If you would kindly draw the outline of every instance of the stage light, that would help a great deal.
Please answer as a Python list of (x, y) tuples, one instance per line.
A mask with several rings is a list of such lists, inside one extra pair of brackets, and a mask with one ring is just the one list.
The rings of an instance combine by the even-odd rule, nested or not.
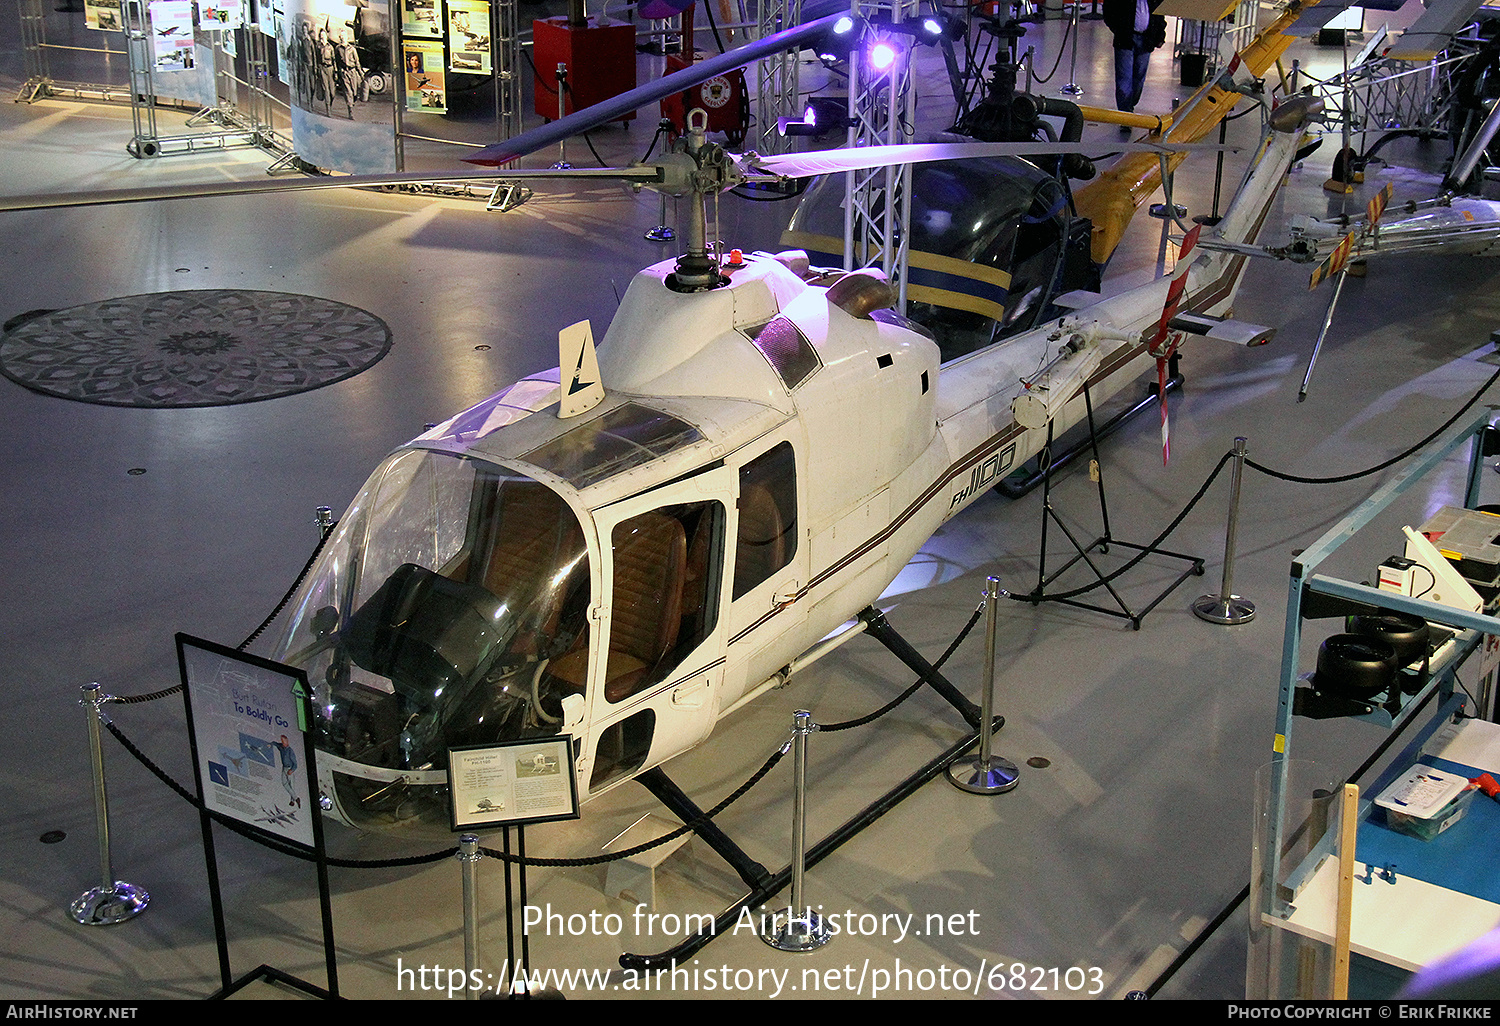
[(817, 112), (813, 105), (809, 104), (805, 109), (801, 120), (786, 117), (778, 118), (777, 127), (779, 135), (784, 137), (811, 136), (819, 134), (822, 130), (818, 123)]
[(896, 48), (891, 42), (881, 40), (871, 47), (868, 57), (868, 62), (873, 70), (883, 72), (890, 70), (896, 62), (898, 54)]
[(864, 18), (851, 15), (843, 15), (836, 20), (831, 29), (812, 47), (820, 59), (827, 63), (846, 59), (855, 49), (859, 47), (869, 32), (869, 24)]

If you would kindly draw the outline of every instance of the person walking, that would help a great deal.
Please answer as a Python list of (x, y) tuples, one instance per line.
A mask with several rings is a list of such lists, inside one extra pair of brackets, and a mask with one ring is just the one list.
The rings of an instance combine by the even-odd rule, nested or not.
[(1105, 23), (1112, 33), (1115, 58), (1115, 80), (1117, 109), (1132, 113), (1140, 99), (1152, 52), (1164, 44), (1166, 36), (1166, 18), (1153, 12), (1162, 0), (1103, 0), (1102, 11)]

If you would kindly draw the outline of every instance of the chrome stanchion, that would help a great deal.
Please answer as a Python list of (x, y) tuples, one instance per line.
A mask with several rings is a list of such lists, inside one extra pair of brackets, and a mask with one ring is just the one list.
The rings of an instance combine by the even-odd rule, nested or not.
[(1068, 84), (1060, 89), (1061, 93), (1071, 96), (1081, 96), (1084, 91), (1076, 83), (1076, 72), (1079, 10), (1079, 3), (1075, 1), (1073, 8), (1073, 14), (1070, 32), (1072, 43), (1072, 51), (1070, 67), (1070, 78)]
[(793, 849), (791, 895), (784, 920), (774, 915), (763, 925), (762, 940), (776, 949), (791, 952), (813, 951), (825, 945), (831, 937), (828, 927), (818, 914), (804, 904), (803, 885), (805, 862), (805, 839), (807, 736), (818, 728), (808, 711), (796, 711), (794, 715), (793, 740), (794, 772)]
[(75, 921), (83, 925), (109, 925), (125, 921), (144, 911), (149, 901), (149, 894), (144, 890), (114, 878), (110, 856), (108, 811), (100, 728), (103, 704), (113, 700), (112, 696), (102, 695), (98, 682), (82, 687), (83, 697), (80, 702), (88, 711), (88, 732), (93, 775), (93, 787), (100, 858), (101, 886), (86, 891), (70, 905), (70, 914)]
[(1221, 588), (1218, 595), (1203, 595), (1192, 603), (1192, 611), (1202, 620), (1225, 625), (1238, 625), (1249, 621), (1255, 616), (1254, 603), (1232, 593), (1233, 571), (1243, 469), (1247, 451), (1247, 438), (1237, 437), (1234, 444), (1230, 505)]
[[(459, 846), (455, 856), (461, 864), (464, 928), (464, 945), (466, 977), (468, 981), (479, 979), (478, 924), (479, 917), (477, 879), (478, 864), (484, 857), (479, 848), (479, 839), (476, 835), (464, 834), (459, 838)], [(479, 996), (473, 986), (465, 986), (466, 999), (474, 999)]]
[(1006, 594), (999, 587), (998, 577), (987, 577), (986, 600), (986, 635), (983, 695), (981, 700), (980, 747), (977, 759), (969, 761), (957, 760), (949, 765), (947, 772), (950, 782), (961, 790), (976, 794), (999, 794), (1013, 789), (1018, 783), (1018, 766), (1006, 759), (994, 756), (991, 752), (993, 712), (994, 672), (999, 598)]
[(326, 537), (334, 524), (331, 506), (318, 506), (315, 510), (315, 519), (319, 532), (320, 540)]
[[(556, 85), (558, 101), (558, 121), (562, 120), (566, 112), (566, 85), (568, 74), (568, 69), (566, 63), (558, 62), (556, 69)], [(553, 165), (553, 169), (571, 169), (572, 165), (566, 160), (566, 139), (559, 139), (559, 157), (557, 162)]]
[[(645, 232), (644, 237), (647, 241), (663, 242), (675, 239), (675, 231), (667, 222), (667, 193), (663, 191), (658, 194), (660, 199), (659, 218), (657, 225)], [(658, 135), (669, 132), (673, 127), (670, 119), (662, 118), (658, 126)]]

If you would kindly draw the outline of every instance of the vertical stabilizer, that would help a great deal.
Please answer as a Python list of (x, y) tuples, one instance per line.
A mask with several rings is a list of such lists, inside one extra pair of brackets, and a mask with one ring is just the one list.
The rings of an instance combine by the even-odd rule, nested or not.
[(585, 413), (601, 402), (605, 394), (600, 375), (596, 351), (589, 321), (584, 320), (562, 330), (559, 334), (560, 379), (561, 391), (558, 418), (565, 419)]

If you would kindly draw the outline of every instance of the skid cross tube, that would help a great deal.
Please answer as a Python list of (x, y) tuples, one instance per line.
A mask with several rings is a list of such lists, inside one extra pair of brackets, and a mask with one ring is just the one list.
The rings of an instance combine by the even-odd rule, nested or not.
[(895, 655), (910, 669), (917, 674), (955, 708), (970, 726), (977, 729), (981, 722), (979, 708), (968, 699), (893, 628), (883, 613), (872, 606), (858, 613), (858, 619), (866, 624), (866, 631)]
[(670, 779), (658, 766), (640, 775), (635, 779), (685, 824), (701, 820), (701, 824), (694, 827), (694, 832), (729, 863), (745, 884), (752, 888), (764, 887), (771, 878), (768, 870), (752, 858), (710, 820), (703, 819), (704, 814), (697, 804)]

